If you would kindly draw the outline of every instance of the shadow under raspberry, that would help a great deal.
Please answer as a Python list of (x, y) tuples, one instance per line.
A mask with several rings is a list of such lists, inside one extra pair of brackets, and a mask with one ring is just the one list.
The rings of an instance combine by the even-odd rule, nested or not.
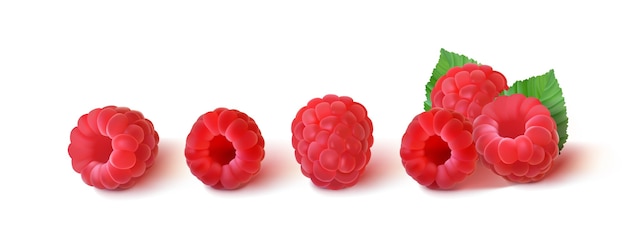
[(386, 154), (373, 154), (372, 158), (366, 167), (366, 169), (359, 181), (355, 186), (366, 187), (371, 187), (383, 185), (392, 178), (397, 178), (398, 175), (393, 172), (403, 171), (399, 158), (394, 160)]
[(158, 187), (164, 187), (170, 185), (172, 181), (185, 175), (186, 174), (191, 174), (185, 162), (184, 153), (184, 143), (172, 139), (161, 139), (158, 145), (159, 147), (159, 151), (155, 163), (138, 181), (135, 186), (130, 190), (143, 191), (158, 189)]
[(225, 189), (217, 189), (207, 186), (207, 190), (211, 192), (228, 192), (230, 196), (233, 193), (248, 194), (255, 193), (267, 193), (271, 189), (278, 188), (276, 187), (290, 185), (289, 182), (293, 181), (297, 181), (304, 177), (300, 175), (300, 168), (299, 166), (293, 157), (293, 150), (290, 145), (280, 142), (266, 141), (265, 156), (261, 163), (261, 167), (258, 174), (252, 178), (249, 182), (236, 189), (229, 190)]
[(565, 182), (569, 179), (582, 174), (586, 171), (589, 164), (589, 160), (594, 151), (593, 147), (586, 145), (570, 143), (565, 145), (559, 156), (555, 160), (553, 168), (542, 180), (532, 183), (517, 183), (511, 182), (497, 175), (487, 168), (478, 163), (476, 171), (459, 185), (456, 189), (479, 189), (498, 188), (515, 185), (555, 184)]
[(458, 184), (454, 190), (465, 190), (488, 189), (493, 189), (505, 187), (513, 184), (502, 177), (496, 174), (491, 170), (478, 162), (475, 169), (474, 173), (469, 176), (464, 180)]
[(399, 148), (400, 144), (394, 140), (386, 139), (375, 139), (374, 145), (371, 150), (373, 152), (365, 171), (360, 178), (358, 183), (352, 188), (359, 189), (379, 188), (382, 186), (389, 185), (405, 178), (411, 178), (406, 174), (401, 162), (401, 159), (399, 153)]
[(152, 193), (156, 194), (165, 189), (171, 188), (172, 183), (179, 179), (184, 177), (189, 171), (186, 165), (183, 150), (184, 147), (182, 142), (179, 142), (173, 139), (164, 139), (162, 137), (158, 145), (159, 149), (155, 164), (149, 169), (138, 179), (135, 185), (127, 189), (115, 190), (95, 190), (100, 194), (104, 196), (134, 197), (138, 194)]
[(299, 167), (295, 159), (291, 162), (287, 156), (286, 158), (287, 153), (292, 153), (284, 150), (269, 150), (261, 164), (261, 168), (257, 176), (256, 176), (245, 186), (241, 188), (246, 189), (266, 189), (284, 184), (295, 177), (293, 176), (299, 173)]
[(553, 168), (540, 183), (557, 183), (564, 182), (573, 177), (584, 174), (590, 170), (593, 156), (598, 157), (601, 153), (591, 145), (587, 145), (578, 143), (566, 143), (563, 148), (559, 156), (555, 160)]

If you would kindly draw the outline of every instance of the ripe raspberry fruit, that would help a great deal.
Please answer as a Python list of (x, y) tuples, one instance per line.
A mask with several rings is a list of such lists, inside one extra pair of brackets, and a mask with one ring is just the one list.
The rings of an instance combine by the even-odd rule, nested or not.
[(468, 63), (461, 67), (456, 66), (449, 69), (447, 73), (438, 79), (431, 93), (432, 107), (439, 107), (453, 110), (461, 114), (472, 122), (481, 112), (482, 108), (500, 94), (504, 90), (508, 89), (507, 81), (503, 74), (493, 70), (490, 66)]
[(126, 107), (107, 106), (102, 108), (97, 108), (79, 117), (77, 126), (73, 128), (70, 134), (70, 143), (68, 149), (74, 171), (81, 174), (83, 180), (87, 185), (102, 189), (124, 189), (132, 187), (145, 172), (153, 166), (156, 155), (157, 157), (159, 137), (151, 121), (145, 118), (141, 112), (130, 109)]
[(412, 120), (402, 138), (400, 153), (403, 165), (407, 173), (420, 184), (433, 189), (450, 189), (474, 172), (477, 156), (472, 135), (472, 124), (459, 113), (451, 110), (439, 108), (432, 108), (431, 110), (421, 113)]
[(264, 147), (265, 143), (261, 133), (255, 121), (244, 113), (234, 109), (218, 108), (200, 116), (191, 128), (186, 140), (185, 157), (192, 174), (205, 184), (217, 189), (237, 189), (250, 181), (260, 171), (261, 163), (265, 155)]
[(474, 135), (477, 152), (482, 163), (497, 174), (511, 181), (521, 183), (540, 181), (553, 166), (553, 160), (558, 156), (558, 134), (556, 124), (549, 111), (537, 98), (527, 97), (522, 94), (514, 94), (510, 96), (500, 96), (484, 107), (482, 113), (474, 122)]
[(373, 144), (373, 124), (367, 115), (367, 111), (363, 105), (346, 96), (327, 95), (322, 98), (314, 98), (298, 111), (292, 123), (291, 129), (292, 133), (292, 144), (297, 162), (301, 164), (301, 172), (312, 181), (316, 186), (334, 190), (350, 187), (357, 183), (371, 157), (370, 149)]

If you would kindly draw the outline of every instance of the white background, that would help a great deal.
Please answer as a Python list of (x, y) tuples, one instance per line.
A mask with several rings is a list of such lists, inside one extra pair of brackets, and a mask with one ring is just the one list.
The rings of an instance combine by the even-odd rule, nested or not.
[[(516, 4), (478, 1), (246, 1), (123, 1), (3, 1), (0, 5), (0, 205), (0, 249), (24, 249), (33, 247), (97, 249), (202, 248), (356, 249), (362, 247), (397, 249), (468, 247), (494, 249), (565, 248), (622, 249), (626, 221), (622, 180), (626, 173), (618, 155), (623, 150), (622, 91), (617, 90), (624, 82), (624, 16), (617, 1), (522, 1)], [(423, 110), (424, 87), (438, 59), (440, 47), (469, 56), (505, 74), (510, 83), (554, 69), (563, 90), (569, 114), (569, 139), (556, 163), (556, 171), (539, 184), (511, 184), (481, 168), (452, 192), (424, 189), (404, 173), (399, 156), (400, 139), (410, 120)], [(365, 176), (355, 187), (338, 191), (316, 189), (300, 172), (291, 147), (290, 124), (297, 110), (312, 98), (329, 94), (348, 95), (365, 105), (374, 124), (373, 156)], [(84, 184), (72, 169), (67, 150), (70, 132), (82, 114), (106, 105), (126, 106), (140, 111), (151, 120), (162, 137), (156, 165), (134, 189), (118, 192), (97, 190)], [(237, 191), (219, 191), (206, 187), (189, 172), (183, 157), (184, 140), (196, 117), (219, 106), (238, 109), (256, 119), (267, 142), (262, 172), (249, 185)]]

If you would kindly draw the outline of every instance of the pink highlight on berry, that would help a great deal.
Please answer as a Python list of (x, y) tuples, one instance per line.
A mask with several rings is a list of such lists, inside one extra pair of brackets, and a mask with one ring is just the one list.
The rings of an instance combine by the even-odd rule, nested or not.
[(402, 138), (400, 155), (407, 174), (420, 184), (433, 189), (452, 189), (458, 183), (474, 172), (477, 156), (472, 136), (472, 124), (459, 113), (451, 110), (439, 108), (433, 108), (414, 117)]
[(482, 114), (474, 120), (474, 136), (476, 143), (476, 149), (482, 163), (496, 173), (513, 182), (525, 183), (539, 181), (544, 178), (553, 165), (553, 161), (558, 155), (558, 134), (556, 124), (549, 111), (537, 98), (527, 97), (522, 94), (514, 94), (510, 96), (500, 96), (483, 108)]
[(237, 189), (251, 181), (259, 172), (265, 155), (264, 147), (265, 143), (261, 133), (255, 121), (244, 113), (234, 109), (218, 108), (200, 116), (193, 125), (186, 139), (185, 155), (187, 164), (192, 174), (198, 178), (202, 183), (216, 189)]
[(151, 121), (145, 119), (142, 113), (125, 107), (108, 106), (94, 109), (80, 117), (77, 126), (70, 132), (70, 143), (68, 147), (68, 153), (72, 160), (72, 166), (75, 172), (80, 173), (83, 181), (88, 185), (101, 189), (113, 190), (130, 188), (135, 184), (137, 179), (144, 175), (146, 171), (152, 167), (158, 151), (159, 137)]
[(312, 183), (319, 187), (334, 190), (347, 188), (355, 185), (365, 170), (371, 156), (370, 148), (373, 144), (373, 124), (367, 115), (367, 111), (363, 105), (346, 96), (327, 95), (322, 98), (311, 99), (306, 106), (302, 107), (297, 113), (292, 123), (291, 129), (292, 133), (292, 144), (296, 161), (300, 164), (303, 175), (311, 179)]

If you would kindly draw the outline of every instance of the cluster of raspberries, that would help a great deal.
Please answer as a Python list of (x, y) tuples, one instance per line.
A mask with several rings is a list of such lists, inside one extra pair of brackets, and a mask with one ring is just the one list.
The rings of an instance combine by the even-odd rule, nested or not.
[(506, 78), (499, 72), (493, 70), (490, 66), (468, 63), (460, 67), (453, 67), (437, 81), (431, 93), (432, 109), (421, 113), (414, 117), (402, 138), (400, 153), (403, 165), (407, 173), (420, 184), (433, 189), (449, 189), (472, 174), (478, 161), (495, 173), (510, 181), (522, 183), (540, 181), (552, 167), (553, 163), (559, 152), (557, 126), (549, 111), (537, 98), (527, 97), (522, 94), (513, 94), (509, 96), (499, 95), (508, 88)]
[[(158, 150), (159, 137), (151, 121), (145, 118), (141, 112), (124, 107), (107, 106), (102, 108), (97, 108), (81, 116), (70, 134), (70, 143), (68, 150), (74, 171), (81, 174), (83, 180), (87, 185), (110, 190), (130, 188), (154, 165)], [(201, 115), (195, 122), (188, 135), (184, 152), (191, 173), (203, 183), (217, 189), (236, 189), (247, 183), (258, 173), (265, 154), (264, 147), (265, 142), (254, 120), (238, 110), (222, 108), (218, 108)]]
[[(508, 87), (506, 77), (488, 66), (469, 63), (461, 67), (454, 67), (437, 80), (430, 97), (432, 109), (419, 114), (411, 121), (401, 141), (400, 156), (407, 173), (420, 184), (435, 189), (450, 189), (474, 172), (476, 164), (480, 162), (497, 174), (513, 182), (532, 182), (541, 180), (551, 168), (559, 152), (557, 126), (549, 111), (538, 99), (520, 94), (500, 95)], [(371, 148), (374, 142), (372, 123), (364, 106), (349, 97), (329, 94), (321, 98), (314, 98), (298, 110), (291, 125), (293, 152), (303, 174), (317, 186), (328, 189), (342, 189), (356, 185), (371, 157)], [(79, 118), (77, 126), (71, 131), (68, 150), (74, 170), (79, 173), (86, 184), (104, 189), (124, 189), (133, 186), (139, 177), (154, 165), (158, 149), (159, 137), (152, 123), (139, 112), (123, 107), (108, 106), (95, 109)], [(248, 183), (259, 171), (265, 155), (265, 141), (255, 121), (244, 113), (234, 109), (218, 108), (198, 117), (187, 136), (184, 154), (191, 173), (206, 185), (220, 189), (236, 189)]]
[[(341, 189), (355, 185), (358, 181), (371, 157), (370, 149), (373, 143), (373, 126), (364, 106), (348, 97), (328, 94), (322, 98), (314, 98), (298, 111), (292, 123), (292, 143), (297, 161), (301, 166), (301, 172), (319, 187), (330, 189)], [(124, 189), (132, 187), (145, 172), (153, 166), (158, 150), (159, 137), (151, 121), (147, 119), (138, 111), (123, 107), (108, 106), (101, 108), (97, 108), (81, 116), (76, 127), (71, 131), (68, 152), (71, 158), (74, 171), (81, 174), (84, 182), (88, 185), (103, 189)], [(265, 141), (256, 122), (246, 114), (238, 110), (221, 107), (200, 115), (193, 124), (187, 137), (184, 153), (187, 164), (192, 174), (204, 184), (217, 189), (238, 189), (246, 184), (259, 173), (265, 154)]]

